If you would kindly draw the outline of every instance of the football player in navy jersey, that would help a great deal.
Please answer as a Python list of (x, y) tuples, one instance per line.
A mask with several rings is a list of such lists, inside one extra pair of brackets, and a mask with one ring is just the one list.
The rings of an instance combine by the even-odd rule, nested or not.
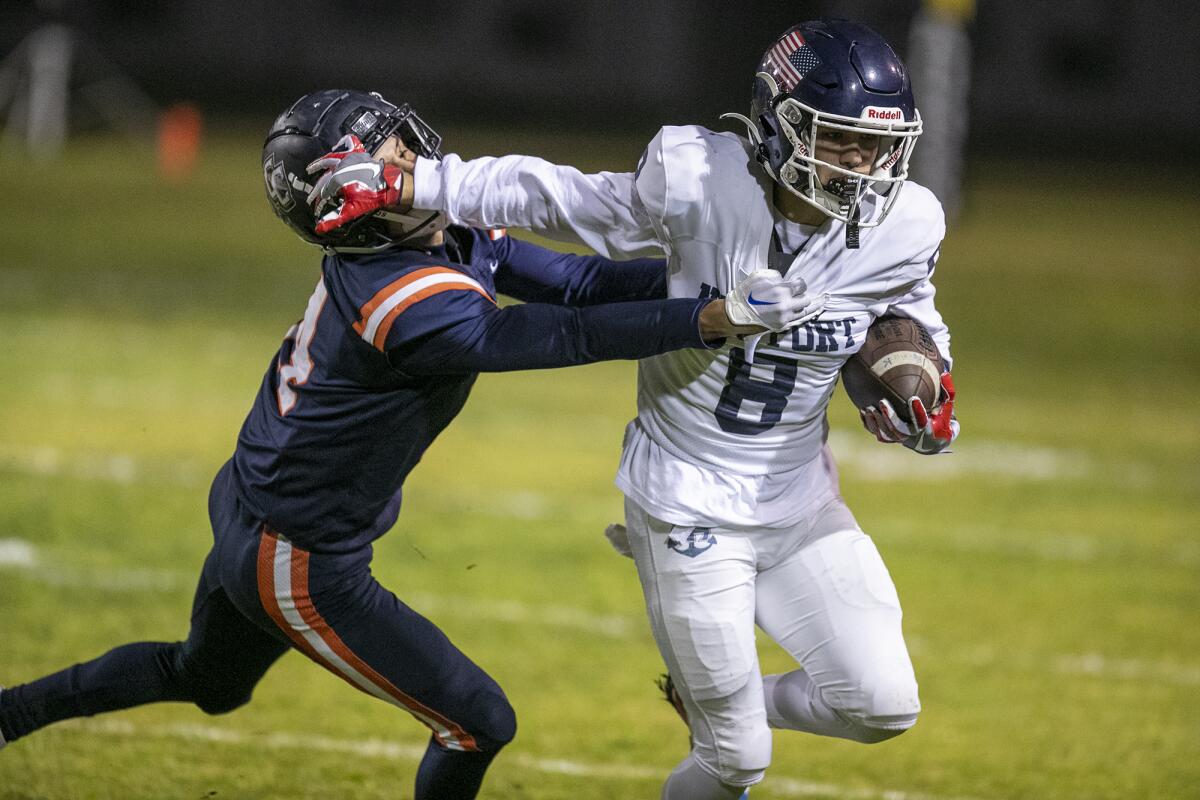
[[(501, 688), (434, 625), (379, 584), (369, 572), (373, 543), (398, 519), (403, 481), (432, 441), (462, 408), (478, 372), (557, 367), (613, 359), (637, 359), (681, 348), (706, 348), (728, 336), (784, 329), (805, 318), (804, 291), (777, 275), (747, 279), (723, 300), (667, 298), (664, 263), (654, 258), (627, 262), (560, 254), (489, 231), (445, 225), (440, 214), (380, 211), (375, 194), (397, 191), (397, 173), (381, 159), (438, 158), (440, 139), (407, 105), (394, 106), (375, 94), (329, 90), (304, 96), (277, 118), (263, 149), (264, 178), (271, 207), (300, 237), (325, 249), (320, 276), (302, 319), (291, 328), (265, 376), (231, 459), (219, 470), (208, 499), (215, 542), (203, 565), (186, 641), (128, 643), (90, 661), (0, 692), (0, 747), (56, 721), (161, 701), (187, 701), (214, 715), (243, 706), (268, 668), (289, 649), (297, 650), (358, 689), (407, 711), (433, 731), (417, 773), (415, 799), (475, 798), (489, 761), (515, 735), (515, 715)], [(527, 302), (500, 308), (497, 291)]]

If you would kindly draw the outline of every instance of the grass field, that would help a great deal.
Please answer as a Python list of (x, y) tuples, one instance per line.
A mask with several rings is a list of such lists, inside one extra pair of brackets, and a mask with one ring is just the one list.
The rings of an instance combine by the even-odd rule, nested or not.
[[(955, 456), (925, 460), (873, 444), (840, 394), (831, 415), (844, 492), (882, 551), (899, 588), (925, 711), (911, 733), (877, 747), (778, 733), (774, 766), (754, 799), (925, 800), (1200, 798), (1200, 340), (1193, 310), (1200, 288), (1194, 229), (1200, 206), (1193, 186), (1119, 169), (1004, 163), (974, 169), (967, 216), (946, 241), (938, 277), (940, 306), (954, 331), (963, 436)], [(230, 451), (268, 360), (313, 287), (318, 259), (269, 214), (260, 184), (257, 136), (214, 136), (192, 182), (169, 188), (151, 174), (152, 155), (118, 141), (79, 140), (62, 161), (45, 166), (9, 156), (0, 168), (0, 684), (26, 681), (127, 641), (183, 636), (196, 572), (210, 541), (205, 509), (208, 479)], [(612, 479), (623, 425), (633, 410), (633, 365), (609, 364), (563, 371), (482, 377), (466, 411), (431, 449), (410, 480), (401, 522), (377, 547), (376, 576), (437, 622), (504, 685), (519, 714), (519, 737), (496, 763), (483, 797), (588, 800), (650, 798), (686, 748), (686, 732), (652, 687), (660, 663), (644, 622), (633, 564), (612, 554), (600, 533), (621, 511)], [(0, 752), (0, 798), (404, 798), (426, 738), (424, 727), (291, 654), (267, 676), (249, 707), (214, 719), (187, 705), (159, 705), (48, 728)], [(639, 142), (492, 135), (489, 141), (594, 167), (634, 163)], [(789, 669), (785, 655), (762, 642), (765, 669)], [(480, 153), (489, 139), (463, 136), (463, 153)]]

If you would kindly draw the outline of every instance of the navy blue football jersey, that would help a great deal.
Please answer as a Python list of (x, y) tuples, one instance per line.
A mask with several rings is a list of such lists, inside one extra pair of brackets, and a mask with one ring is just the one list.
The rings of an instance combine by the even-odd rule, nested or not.
[[(599, 257), (561, 254), (494, 232), (451, 227), (444, 246), (427, 250), (395, 248), (368, 255), (327, 255), (303, 319), (291, 327), (265, 376), (253, 407), (240, 432), (232, 464), (233, 484), (243, 502), (267, 525), (303, 548), (336, 553), (358, 548), (386, 532), (398, 518), (401, 484), (429, 445), (461, 409), (479, 372), (555, 367), (611, 359), (637, 359), (684, 347), (703, 347), (697, 320), (706, 300), (666, 299), (665, 265), (658, 259), (615, 263)], [(526, 302), (502, 307), (496, 303), (497, 291)]]

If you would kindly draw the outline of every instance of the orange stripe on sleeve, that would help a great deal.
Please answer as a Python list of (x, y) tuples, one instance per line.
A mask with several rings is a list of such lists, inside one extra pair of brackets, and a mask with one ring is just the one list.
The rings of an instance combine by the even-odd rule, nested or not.
[(360, 317), (353, 327), (361, 335), (365, 328), (368, 320), (378, 307), (394, 294), (415, 281), (437, 274), (462, 275), (462, 273), (446, 267), (439, 267), (435, 266), (414, 270), (389, 284), (380, 290), (365, 304), (360, 309)]
[(383, 318), (376, 331), (372, 344), (377, 349), (384, 350), (388, 333), (396, 318), (405, 310), (418, 302), (436, 294), (453, 290), (470, 290), (482, 295), (495, 305), (494, 300), (475, 286), (467, 283), (445, 283), (428, 287), (418, 291), (398, 304)]

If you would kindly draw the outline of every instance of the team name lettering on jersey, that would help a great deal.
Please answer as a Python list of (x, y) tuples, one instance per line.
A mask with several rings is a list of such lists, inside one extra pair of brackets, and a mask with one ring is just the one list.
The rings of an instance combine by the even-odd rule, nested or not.
[(772, 334), (769, 338), (770, 344), (801, 352), (829, 353), (850, 350), (855, 346), (854, 327), (857, 317), (830, 320), (817, 318), (789, 331)]

